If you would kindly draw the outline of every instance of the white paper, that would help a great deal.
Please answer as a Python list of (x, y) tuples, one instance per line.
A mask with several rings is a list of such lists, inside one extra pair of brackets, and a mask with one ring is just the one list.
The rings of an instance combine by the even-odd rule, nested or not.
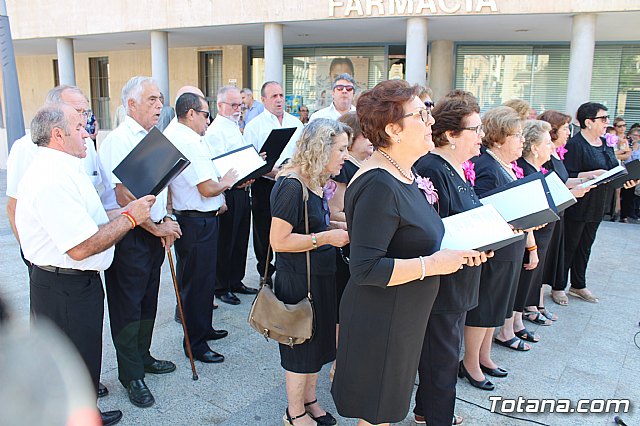
[(549, 204), (541, 180), (537, 179), (526, 183), (480, 199), (483, 205), (493, 205), (503, 218), (508, 222), (540, 212), (549, 209)]
[(265, 165), (266, 163), (260, 156), (252, 145), (249, 145), (239, 150), (227, 155), (213, 159), (213, 163), (221, 178), (232, 168), (236, 170), (238, 174), (237, 182), (259, 168)]
[(571, 192), (555, 172), (552, 171), (545, 176), (545, 179), (554, 203), (557, 207), (569, 202), (573, 203), (577, 202), (575, 198)]
[(442, 219), (445, 227), (445, 233), (440, 247), (460, 250), (475, 249), (487, 246), (495, 243), (513, 238), (514, 234), (510, 226), (492, 205), (487, 205), (457, 214)]
[(626, 168), (624, 166), (618, 165), (599, 176), (593, 179), (588, 181), (581, 184), (584, 188), (597, 185), (604, 180), (617, 174), (624, 173), (626, 172)]

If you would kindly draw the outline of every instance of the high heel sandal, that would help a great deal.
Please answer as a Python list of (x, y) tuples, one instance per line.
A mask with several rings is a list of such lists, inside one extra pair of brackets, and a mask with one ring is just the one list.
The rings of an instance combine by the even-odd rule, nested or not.
[[(337, 421), (330, 413), (325, 411), (325, 415), (314, 417), (308, 409), (306, 412), (318, 425), (325, 426), (330, 426), (337, 425)], [(315, 398), (315, 400), (304, 404), (305, 407), (308, 407), (319, 402)]]
[(294, 417), (291, 417), (289, 413), (287, 408), (285, 412), (285, 416), (283, 416), (283, 420), (284, 426), (292, 426), (294, 425), (293, 421), (302, 417), (307, 416), (308, 413), (306, 411), (302, 414)]
[(491, 391), (495, 389), (495, 385), (491, 382), (485, 378), (484, 380), (480, 381), (473, 379), (466, 369), (462, 361), (460, 361), (458, 376), (460, 378), (466, 378), (472, 386), (484, 390)]

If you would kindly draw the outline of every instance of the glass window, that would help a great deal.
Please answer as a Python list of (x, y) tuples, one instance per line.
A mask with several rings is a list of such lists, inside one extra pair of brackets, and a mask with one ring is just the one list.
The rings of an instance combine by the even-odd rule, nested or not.
[(59, 86), (60, 84), (59, 76), (58, 61), (57, 59), (53, 59), (53, 71), (54, 83), (54, 87)]
[(222, 69), (222, 51), (204, 51), (199, 53), (199, 69), (198, 73), (199, 77), (199, 87), (202, 89), (209, 106), (210, 113), (214, 116), (217, 114), (217, 105), (216, 100), (218, 90), (223, 86)]
[(98, 122), (100, 129), (111, 129), (111, 124), (109, 106), (110, 97), (109, 76), (109, 62), (108, 57), (95, 57), (89, 59), (89, 67), (91, 102), (91, 106), (94, 114)]

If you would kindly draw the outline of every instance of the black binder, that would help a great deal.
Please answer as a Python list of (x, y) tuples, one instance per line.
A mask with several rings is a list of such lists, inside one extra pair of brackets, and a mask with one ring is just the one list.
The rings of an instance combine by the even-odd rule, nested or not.
[[(277, 160), (277, 157), (271, 165), (268, 161), (262, 166), (249, 173), (247, 176), (242, 177), (233, 184), (232, 188), (234, 189), (250, 180), (254, 179), (254, 180), (271, 171)], [(212, 160), (218, 159), (246, 149), (250, 149), (255, 150), (255, 147), (252, 145), (248, 145), (238, 148), (215, 157)]]
[(293, 127), (291, 128), (285, 128), (273, 129), (258, 152), (265, 152), (267, 156), (266, 160), (268, 165), (272, 167), (265, 173), (268, 173), (272, 169), (287, 145), (294, 133), (296, 132), (297, 128)]
[[(544, 191), (547, 203), (542, 209), (533, 213), (507, 221), (516, 229), (527, 229), (559, 220), (556, 207), (543, 174), (541, 171), (535, 173), (514, 181), (508, 184), (488, 192), (484, 194), (480, 201), (483, 202), (486, 197), (509, 190), (536, 180), (540, 180)], [(493, 205), (502, 215), (501, 206)], [(525, 200), (512, 200), (516, 203), (527, 201)]]
[(606, 184), (614, 188), (620, 188), (629, 180), (635, 180), (640, 179), (640, 160), (634, 160), (624, 165), (627, 171), (627, 174), (624, 174), (615, 178)]
[(120, 163), (113, 172), (135, 197), (139, 198), (150, 194), (156, 196), (191, 163), (163, 134), (159, 129), (153, 127), (149, 132)]

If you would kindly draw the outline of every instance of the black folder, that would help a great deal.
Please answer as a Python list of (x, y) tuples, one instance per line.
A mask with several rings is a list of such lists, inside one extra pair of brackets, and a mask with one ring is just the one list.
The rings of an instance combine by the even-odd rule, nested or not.
[(191, 163), (157, 128), (153, 127), (150, 131), (122, 161), (113, 171), (113, 172), (135, 197), (139, 198), (150, 194), (156, 196)]
[(271, 165), (271, 168), (265, 173), (268, 173), (272, 169), (287, 145), (294, 133), (296, 132), (297, 128), (293, 127), (291, 128), (285, 128), (273, 129), (258, 152), (265, 152), (267, 157), (266, 159), (267, 165)]
[[(507, 220), (515, 229), (527, 229), (559, 220), (556, 207), (544, 177), (544, 174), (540, 172), (535, 173), (514, 181), (508, 184), (483, 194), (481, 202), (486, 198), (492, 195), (504, 192), (517, 187), (534, 181), (539, 180), (543, 188), (546, 201), (546, 205), (542, 206), (540, 210), (515, 219)], [(527, 199), (513, 199), (509, 203), (526, 203)], [(499, 206), (494, 204), (494, 207), (504, 216), (502, 209), (506, 206)]]
[[(271, 166), (269, 160), (262, 166), (256, 169), (245, 176), (240, 178), (232, 187), (234, 189), (250, 180), (254, 179), (254, 180), (271, 171), (277, 160), (277, 157), (272, 163)], [(211, 160), (215, 160), (235, 153), (243, 150), (250, 149), (255, 151), (255, 147), (252, 145), (247, 145), (242, 147), (238, 148), (215, 157)]]
[(607, 184), (614, 188), (620, 188), (629, 180), (635, 180), (640, 179), (640, 160), (634, 160), (624, 165), (627, 171), (627, 174), (624, 174), (615, 178), (609, 182)]

